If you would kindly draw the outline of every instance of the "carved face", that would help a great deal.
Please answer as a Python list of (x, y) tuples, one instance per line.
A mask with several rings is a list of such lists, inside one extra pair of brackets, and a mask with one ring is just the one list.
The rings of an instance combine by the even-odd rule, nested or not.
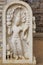
[(26, 9), (24, 7), (18, 6), (18, 8), (13, 9), (9, 9), (7, 13), (8, 14), (7, 17), (7, 21), (11, 22), (12, 20), (12, 24), (14, 24), (18, 26), (23, 24), (21, 23), (26, 23), (27, 13)]
[(13, 20), (14, 24), (18, 26), (18, 24), (19, 26), (21, 21), (20, 14), (20, 10), (18, 9), (15, 13), (14, 11), (14, 15)]

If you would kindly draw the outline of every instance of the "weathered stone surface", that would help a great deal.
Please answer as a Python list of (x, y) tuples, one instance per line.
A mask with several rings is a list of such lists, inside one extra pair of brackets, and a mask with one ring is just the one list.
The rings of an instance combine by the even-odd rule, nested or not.
[[(6, 5), (5, 10), (3, 12), (3, 22), (4, 20), (3, 25), (3, 29), (4, 27), (3, 32), (3, 46), (4, 44), (3, 49), (3, 62), (5, 62), (5, 61), (9, 63), (9, 62), (12, 63), (31, 63), (29, 64), (33, 63), (31, 64), (36, 63), (35, 58), (35, 56), (33, 59), (33, 55), (32, 51), (33, 49), (32, 44), (33, 46), (32, 41), (33, 43), (32, 38), (33, 40), (32, 31), (32, 16), (33, 18), (32, 13), (31, 7), (26, 3), (21, 1), (14, 1), (10, 3), (11, 4)], [(10, 60), (9, 58), (10, 56)], [(6, 24), (5, 25), (5, 23), (6, 23)], [(5, 33), (6, 32), (8, 33)], [(30, 41), (30, 39), (31, 39), (31, 40)], [(10, 48), (10, 49), (9, 50), (9, 48)], [(12, 55), (13, 55), (13, 56), (12, 57)], [(11, 58), (12, 58), (12, 59), (11, 60)], [(17, 60), (17, 58), (18, 58), (18, 59)], [(9, 60), (8, 61), (8, 59), (9, 59)], [(12, 62), (12, 60), (13, 60), (13, 61)], [(13, 62), (14, 61), (16, 62)]]

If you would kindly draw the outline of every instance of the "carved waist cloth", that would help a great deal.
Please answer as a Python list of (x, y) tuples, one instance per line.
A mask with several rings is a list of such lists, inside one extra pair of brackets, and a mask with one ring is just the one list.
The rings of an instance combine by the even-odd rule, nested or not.
[(12, 39), (21, 39), (18, 37), (12, 37)]
[(11, 40), (14, 41), (14, 40), (16, 41), (20, 40), (18, 41), (22, 40), (18, 37), (14, 37), (14, 39), (12, 36)]

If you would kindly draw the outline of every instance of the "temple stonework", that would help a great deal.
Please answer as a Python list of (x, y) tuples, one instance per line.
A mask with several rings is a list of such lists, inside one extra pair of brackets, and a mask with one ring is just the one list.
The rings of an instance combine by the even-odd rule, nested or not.
[(33, 11), (33, 13), (35, 17), (36, 27), (36, 32), (43, 33), (43, 1), (40, 0), (39, 2), (33, 3), (33, 7), (31, 4)]
[[(30, 4), (31, 8), (32, 8), (33, 14), (35, 17), (33, 17), (33, 25), (36, 25), (32, 27), (34, 28), (33, 29), (35, 34), (33, 34), (34, 39), (33, 40), (34, 44), (33, 45), (33, 51), (34, 53), (33, 54), (35, 55), (37, 63), (43, 63), (43, 0), (22, 0), (25, 1), (29, 4)], [(2, 48), (3, 44), (2, 37), (3, 36), (2, 33), (3, 29), (2, 31), (3, 28), (2, 27), (2, 16), (4, 7), (6, 4), (11, 2), (15, 0), (0, 0), (0, 59), (2, 59), (2, 50), (3, 46)], [(7, 25), (9, 28), (11, 27)], [(8, 44), (7, 47), (9, 47)], [(8, 33), (9, 34), (10, 30)], [(17, 0), (17, 1), (18, 1), (19, 0)], [(37, 1), (39, 2), (36, 2)], [(18, 12), (18, 11), (17, 10), (17, 12)], [(17, 14), (17, 16), (18, 16), (18, 15)], [(35, 21), (35, 22), (34, 23), (34, 21)], [(8, 30), (9, 30), (9, 29), (8, 28)], [(13, 30), (13, 32), (14, 32), (14, 31)], [(38, 33), (37, 34), (37, 32), (38, 32)], [(11, 35), (9, 35), (9, 36), (10, 36)], [(9, 37), (9, 39), (10, 39), (10, 38)]]
[(34, 19), (33, 16), (31, 7), (29, 6), (30, 5), (22, 1), (13, 1), (9, 3), (5, 6), (5, 7), (3, 11), (3, 17), (2, 22), (3, 20), (2, 26), (3, 24), (3, 63), (25, 63), (36, 64), (36, 61), (34, 56), (33, 55), (33, 23), (32, 23)]

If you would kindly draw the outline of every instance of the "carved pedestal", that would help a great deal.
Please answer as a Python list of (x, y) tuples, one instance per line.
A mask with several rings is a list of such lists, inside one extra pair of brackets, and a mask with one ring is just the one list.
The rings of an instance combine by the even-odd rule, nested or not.
[(28, 63), (32, 64), (36, 63), (35, 57), (33, 57), (33, 40), (32, 27), (32, 17), (33, 17), (31, 8), (27, 3), (20, 1), (14, 1), (5, 6), (3, 13), (3, 62), (6, 63)]

